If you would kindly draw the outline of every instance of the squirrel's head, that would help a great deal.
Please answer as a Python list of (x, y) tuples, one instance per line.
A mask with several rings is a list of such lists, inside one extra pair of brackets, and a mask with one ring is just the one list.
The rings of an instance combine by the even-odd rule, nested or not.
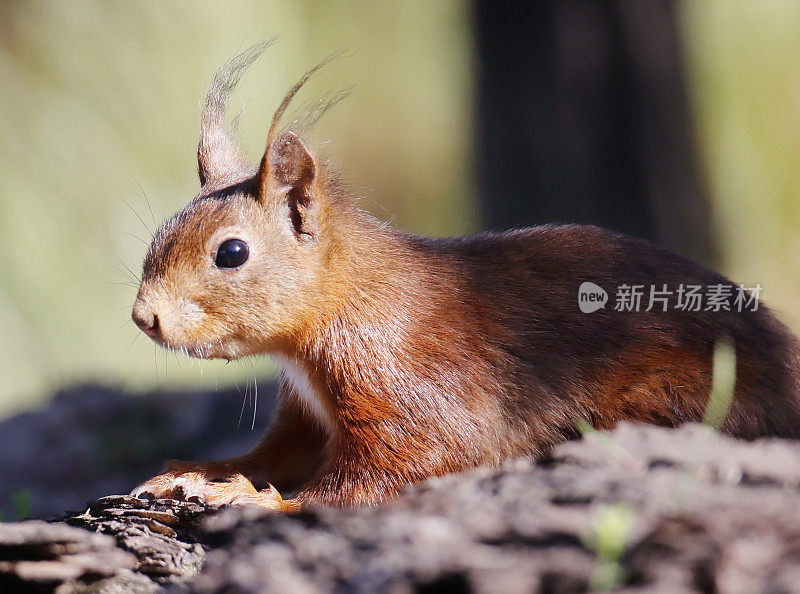
[(294, 131), (277, 131), (284, 111), (295, 92), (324, 62), (308, 72), (288, 94), (275, 114), (269, 131), (266, 150), (258, 168), (249, 166), (224, 126), (227, 98), (246, 68), (264, 50), (269, 41), (241, 53), (216, 74), (205, 103), (198, 154), (199, 175), (202, 187), (198, 195), (158, 230), (145, 258), (141, 283), (131, 317), (144, 332), (160, 345), (197, 357), (233, 359), (252, 354), (277, 350), (299, 330), (321, 305), (325, 265), (331, 258), (336, 242), (327, 231), (329, 224), (329, 198), (315, 157)]

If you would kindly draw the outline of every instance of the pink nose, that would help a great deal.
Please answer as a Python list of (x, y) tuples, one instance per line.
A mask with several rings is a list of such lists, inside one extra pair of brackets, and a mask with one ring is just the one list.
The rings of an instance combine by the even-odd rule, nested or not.
[(159, 322), (157, 314), (147, 305), (142, 301), (137, 298), (132, 313), (132, 319), (137, 326), (148, 336), (152, 338), (158, 334), (159, 330)]

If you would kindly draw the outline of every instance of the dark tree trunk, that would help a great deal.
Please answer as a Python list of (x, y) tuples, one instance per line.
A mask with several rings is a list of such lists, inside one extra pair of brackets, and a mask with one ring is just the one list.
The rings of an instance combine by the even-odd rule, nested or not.
[(478, 163), (480, 196), (486, 227), (498, 229), (550, 222), (590, 222), (655, 241), (709, 264), (716, 258), (710, 235), (709, 200), (698, 177), (691, 112), (688, 103), (675, 3), (664, 0), (636, 0), (620, 1), (576, 0), (518, 1), (476, 0), (475, 21), (479, 65), (478, 118)]

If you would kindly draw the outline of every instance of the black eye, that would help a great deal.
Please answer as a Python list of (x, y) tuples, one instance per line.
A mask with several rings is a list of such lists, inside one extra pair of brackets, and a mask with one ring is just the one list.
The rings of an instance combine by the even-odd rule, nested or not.
[(247, 260), (249, 256), (249, 249), (247, 245), (244, 241), (237, 239), (230, 239), (223, 242), (218, 248), (215, 261), (216, 266), (222, 268), (234, 268), (243, 265)]

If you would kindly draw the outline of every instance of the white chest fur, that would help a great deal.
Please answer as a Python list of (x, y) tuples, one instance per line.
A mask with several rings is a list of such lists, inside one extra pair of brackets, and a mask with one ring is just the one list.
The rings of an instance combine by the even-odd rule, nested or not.
[(272, 357), (279, 366), (283, 377), (283, 381), (288, 382), (296, 396), (309, 414), (315, 420), (325, 429), (330, 432), (333, 428), (333, 424), (328, 413), (325, 409), (304, 365), (296, 360), (280, 355), (272, 355)]

